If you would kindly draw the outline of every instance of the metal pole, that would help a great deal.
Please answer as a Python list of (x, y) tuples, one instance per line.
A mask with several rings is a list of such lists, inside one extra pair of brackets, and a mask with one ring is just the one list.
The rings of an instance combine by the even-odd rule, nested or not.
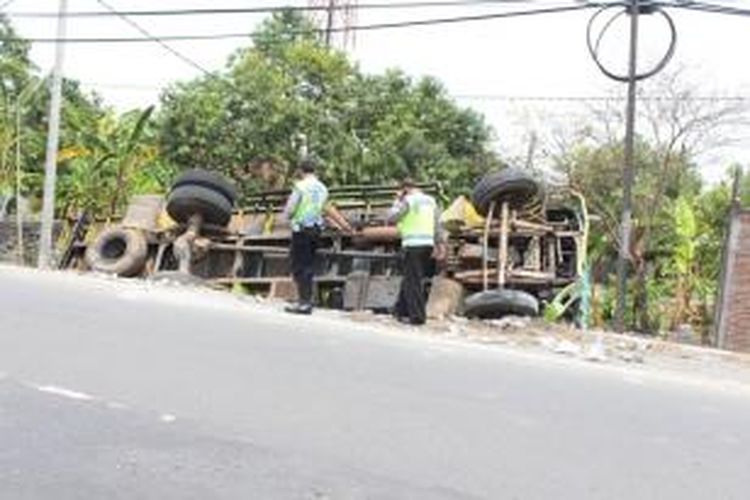
[(50, 87), (51, 95), (49, 113), (48, 135), (45, 165), (45, 175), (38, 264), (39, 268), (51, 268), (52, 250), (52, 239), (54, 216), (57, 153), (59, 138), (63, 67), (66, 27), (67, 0), (60, 0), (57, 28), (57, 39), (55, 55), (55, 60)]
[(329, 0), (327, 11), (327, 17), (325, 37), (325, 41), (326, 47), (330, 47), (331, 45), (332, 32), (334, 23), (335, 6), (335, 0)]
[(616, 314), (616, 330), (622, 333), (625, 329), (625, 316), (628, 274), (628, 262), (630, 258), (630, 247), (632, 208), (632, 188), (634, 180), (634, 139), (636, 91), (638, 16), (639, 0), (632, 0), (630, 7), (630, 42), (626, 120), (626, 127), (624, 143), (623, 198), (621, 221), (621, 240), (617, 265), (618, 283), (618, 292)]
[(21, 162), (21, 97), (19, 97), (16, 103), (16, 123), (15, 166), (15, 196), (16, 202), (17, 250), (17, 258), (20, 265), (24, 265), (24, 241), (23, 216), (20, 203), (21, 197), (21, 174), (22, 176)]

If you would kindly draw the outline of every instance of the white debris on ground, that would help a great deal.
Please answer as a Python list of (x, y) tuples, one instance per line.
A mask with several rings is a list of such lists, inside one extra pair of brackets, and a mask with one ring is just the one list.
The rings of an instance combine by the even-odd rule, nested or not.
[[(539, 318), (508, 316), (493, 320), (479, 320), (456, 316), (442, 320), (430, 321), (422, 327), (401, 324), (389, 316), (366, 311), (347, 312), (319, 310), (316, 315), (381, 327), (411, 335), (435, 336), (475, 343), (546, 353), (584, 362), (624, 365), (647, 366), (654, 369), (697, 372), (735, 380), (740, 379), (750, 385), (750, 355), (741, 354), (666, 340), (656, 337), (631, 333), (621, 334), (599, 330), (584, 331), (567, 324), (550, 324)], [(232, 294), (179, 281), (136, 281), (128, 280), (119, 295), (123, 298), (144, 298), (165, 303), (183, 303), (192, 307), (201, 306), (206, 308), (233, 311), (246, 311), (249, 304), (281, 311), (284, 302), (277, 299), (266, 299), (259, 296)], [(107, 281), (119, 283), (124, 281), (114, 277), (107, 277)], [(195, 301), (198, 293), (203, 300)]]
[(567, 324), (550, 324), (539, 318), (522, 318), (509, 316), (498, 320), (485, 321), (453, 317), (445, 321), (428, 323), (423, 329), (423, 333), (448, 338), (540, 353), (583, 362), (646, 369), (653, 371), (671, 371), (675, 373), (699, 374), (719, 380), (724, 380), (750, 386), (750, 354), (729, 352), (712, 348), (674, 342), (657, 337), (632, 333), (620, 334), (598, 330), (583, 331)]
[(85, 393), (57, 386), (47, 385), (43, 386), (37, 386), (35, 387), (38, 391), (72, 399), (84, 401), (89, 401), (94, 399), (93, 396), (89, 395)]

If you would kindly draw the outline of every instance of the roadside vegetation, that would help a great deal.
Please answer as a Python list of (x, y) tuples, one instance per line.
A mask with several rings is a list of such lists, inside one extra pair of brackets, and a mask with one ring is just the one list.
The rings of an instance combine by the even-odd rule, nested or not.
[[(59, 164), (57, 210), (60, 217), (71, 217), (83, 211), (102, 218), (121, 213), (131, 194), (165, 192), (177, 171), (194, 167), (216, 170), (232, 178), (244, 192), (287, 186), (300, 152), (308, 151), (321, 159), (326, 180), (332, 184), (392, 183), (407, 176), (443, 183), (448, 197), (469, 192), (479, 175), (506, 164), (492, 148), (493, 139), (503, 140), (503, 130), (492, 131), (480, 113), (457, 105), (440, 82), (432, 78), (415, 79), (399, 69), (376, 75), (365, 74), (345, 54), (326, 47), (308, 19), (293, 12), (281, 12), (266, 20), (253, 44), (232, 54), (222, 71), (174, 84), (163, 93), (157, 106), (117, 114), (96, 95), (84, 92), (76, 81), (66, 79)], [(634, 329), (655, 334), (688, 324), (703, 334), (710, 328), (720, 266), (722, 245), (731, 195), (731, 164), (724, 181), (708, 186), (699, 175), (701, 153), (721, 145), (740, 127), (748, 111), (739, 103), (693, 99), (700, 90), (685, 85), (678, 72), (649, 87), (650, 97), (640, 109), (633, 242), (629, 251), (633, 269), (627, 323)], [(591, 316), (596, 326), (607, 326), (614, 314), (614, 264), (618, 250), (618, 222), (622, 191), (620, 186), (622, 111), (607, 102), (591, 110), (579, 129), (550, 143), (552, 163), (587, 199), (598, 220), (591, 229), (589, 266), (595, 282)], [(16, 36), (8, 20), (0, 17), (0, 94), (0, 195), (11, 196), (18, 186), (33, 208), (41, 206), (48, 95), (45, 77), (29, 60), (29, 44)], [(750, 178), (744, 178), (742, 191), (750, 204)]]

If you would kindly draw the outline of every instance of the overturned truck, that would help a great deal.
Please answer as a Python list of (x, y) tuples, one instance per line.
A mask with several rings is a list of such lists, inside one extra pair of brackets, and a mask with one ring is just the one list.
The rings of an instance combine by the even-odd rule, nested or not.
[[(123, 219), (96, 224), (83, 217), (77, 221), (61, 261), (61, 267), (102, 272), (127, 277), (160, 278), (193, 281), (291, 300), (295, 297), (288, 256), (291, 231), (287, 222), (279, 218), (289, 190), (263, 191), (245, 197), (237, 208), (238, 192), (222, 175), (198, 169), (184, 172), (174, 182), (168, 196), (134, 196)], [(579, 194), (567, 188), (546, 188), (525, 171), (507, 169), (484, 176), (476, 185), (470, 199), (458, 197), (441, 216), (447, 235), (447, 254), (445, 260), (434, 265), (433, 278), (425, 283), (434, 315), (462, 313), (478, 317), (497, 317), (506, 314), (539, 315), (541, 304), (548, 304), (575, 285), (582, 273), (589, 222), (585, 202)], [(316, 263), (316, 294), (318, 305), (338, 309), (387, 311), (394, 305), (400, 283), (399, 238), (396, 229), (386, 225), (386, 215), (399, 188), (386, 185), (341, 186), (330, 189), (331, 208), (326, 213), (327, 226), (322, 235)], [(443, 193), (438, 183), (421, 184), (419, 188), (443, 200)]]

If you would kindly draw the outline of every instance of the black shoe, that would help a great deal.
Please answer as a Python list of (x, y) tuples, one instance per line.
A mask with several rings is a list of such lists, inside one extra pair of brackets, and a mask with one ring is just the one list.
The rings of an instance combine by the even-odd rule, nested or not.
[(313, 307), (309, 304), (297, 304), (285, 307), (285, 311), (292, 314), (311, 315)]

